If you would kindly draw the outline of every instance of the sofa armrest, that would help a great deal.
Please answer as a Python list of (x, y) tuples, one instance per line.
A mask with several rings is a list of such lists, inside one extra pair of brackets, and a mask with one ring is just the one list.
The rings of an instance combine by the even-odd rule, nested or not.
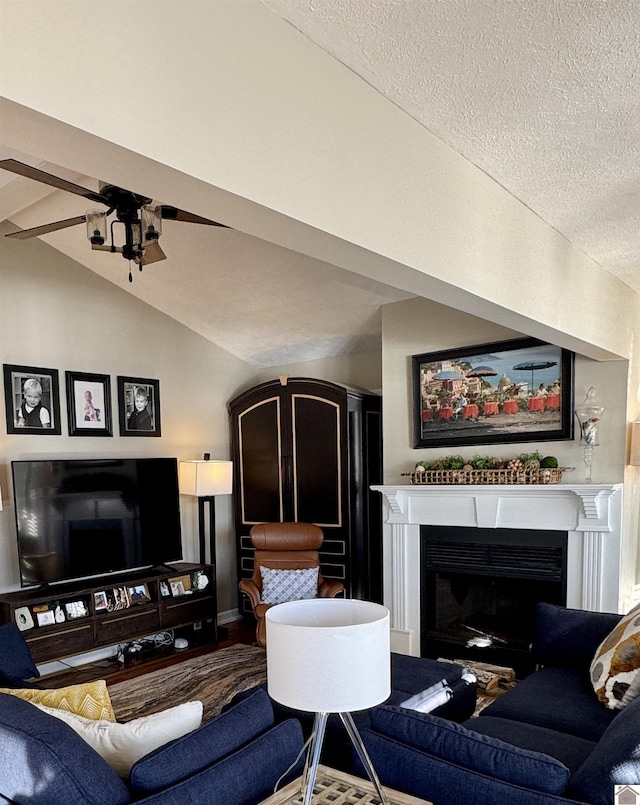
[(188, 778), (237, 751), (273, 726), (274, 720), (272, 705), (267, 693), (263, 688), (255, 688), (248, 695), (223, 711), (220, 715), (187, 734), (160, 747), (147, 755), (134, 764), (129, 775), (129, 783), (134, 792), (147, 794), (165, 789)]
[(622, 616), (617, 614), (571, 609), (546, 603), (539, 603), (537, 607), (533, 641), (531, 652), (534, 659), (538, 664), (559, 666), (587, 670), (599, 645), (617, 624)]
[(515, 746), (498, 739), (483, 735), (472, 730), (429, 714), (424, 714), (393, 707), (384, 706), (374, 709), (371, 715), (371, 730), (427, 755), (491, 778), (543, 793), (558, 795), (563, 792), (569, 779), (569, 769), (551, 756)]
[(136, 801), (136, 805), (176, 805), (183, 802), (192, 805), (256, 805), (271, 795), (276, 784), (283, 777), (282, 786), (301, 774), (303, 762), (302, 754), (303, 740), (300, 724), (295, 720), (287, 720), (275, 726), (241, 749), (189, 778), (162, 791)]
[[(495, 805), (502, 802), (511, 805), (584, 805), (584, 803), (558, 795), (542, 792), (496, 778), (489, 774), (482, 773), (409, 746), (399, 741), (365, 728), (361, 734), (377, 774), (383, 785), (415, 797), (443, 805), (460, 805), (467, 802), (476, 805)], [(358, 760), (354, 758), (355, 771), (364, 777), (365, 773)]]

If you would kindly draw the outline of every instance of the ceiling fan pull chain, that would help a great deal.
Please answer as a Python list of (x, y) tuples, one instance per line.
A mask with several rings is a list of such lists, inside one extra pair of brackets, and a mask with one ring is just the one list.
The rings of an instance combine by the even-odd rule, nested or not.
[(129, 282), (132, 283), (133, 281), (131, 266), (131, 261), (129, 261)]

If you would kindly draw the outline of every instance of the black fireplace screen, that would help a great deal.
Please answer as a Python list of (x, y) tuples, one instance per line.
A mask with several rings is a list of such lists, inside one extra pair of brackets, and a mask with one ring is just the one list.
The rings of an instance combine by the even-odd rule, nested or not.
[(532, 639), (536, 603), (542, 601), (562, 605), (566, 604), (566, 567), (567, 533), (554, 531), (487, 529), (423, 526), (421, 530), (422, 578), (421, 620), (422, 624), (422, 656), (442, 655), (446, 650), (457, 651), (457, 656), (464, 656), (464, 649), (491, 649), (506, 652), (527, 652)]

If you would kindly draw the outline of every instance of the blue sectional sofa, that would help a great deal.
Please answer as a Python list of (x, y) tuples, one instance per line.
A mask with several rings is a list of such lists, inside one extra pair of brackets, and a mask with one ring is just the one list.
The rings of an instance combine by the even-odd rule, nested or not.
[(278, 779), (292, 766), (287, 781), (301, 773), (301, 763), (296, 761), (303, 744), (301, 725), (293, 719), (275, 725), (271, 703), (265, 691), (257, 689), (250, 696), (199, 728), (161, 747), (135, 763), (126, 782), (67, 724), (13, 695), (0, 693), (0, 802), (21, 805), (125, 805), (132, 802), (150, 805), (255, 805), (271, 794)]
[[(460, 724), (396, 707), (383, 706), (372, 711), (370, 725), (361, 732), (382, 784), (442, 805), (574, 805), (614, 805), (614, 784), (640, 785), (640, 696), (620, 710), (610, 710), (598, 700), (589, 678), (589, 667), (599, 645), (619, 621), (621, 616), (538, 604), (532, 654), (540, 668), (476, 716)], [(364, 772), (354, 757), (357, 772)]]

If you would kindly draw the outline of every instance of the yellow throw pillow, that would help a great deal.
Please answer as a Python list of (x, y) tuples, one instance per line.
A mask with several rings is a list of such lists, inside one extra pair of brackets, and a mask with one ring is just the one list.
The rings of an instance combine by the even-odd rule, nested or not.
[(48, 689), (44, 690), (25, 688), (12, 689), (8, 688), (0, 688), (0, 692), (14, 695), (29, 702), (36, 703), (52, 708), (64, 710), (89, 719), (115, 722), (116, 718), (107, 688), (105, 680), (97, 680), (92, 682), (55, 689)]
[(640, 693), (638, 681), (640, 677), (640, 603), (625, 615), (600, 645), (591, 664), (590, 670), (592, 685), (601, 702), (611, 709), (621, 709)]

